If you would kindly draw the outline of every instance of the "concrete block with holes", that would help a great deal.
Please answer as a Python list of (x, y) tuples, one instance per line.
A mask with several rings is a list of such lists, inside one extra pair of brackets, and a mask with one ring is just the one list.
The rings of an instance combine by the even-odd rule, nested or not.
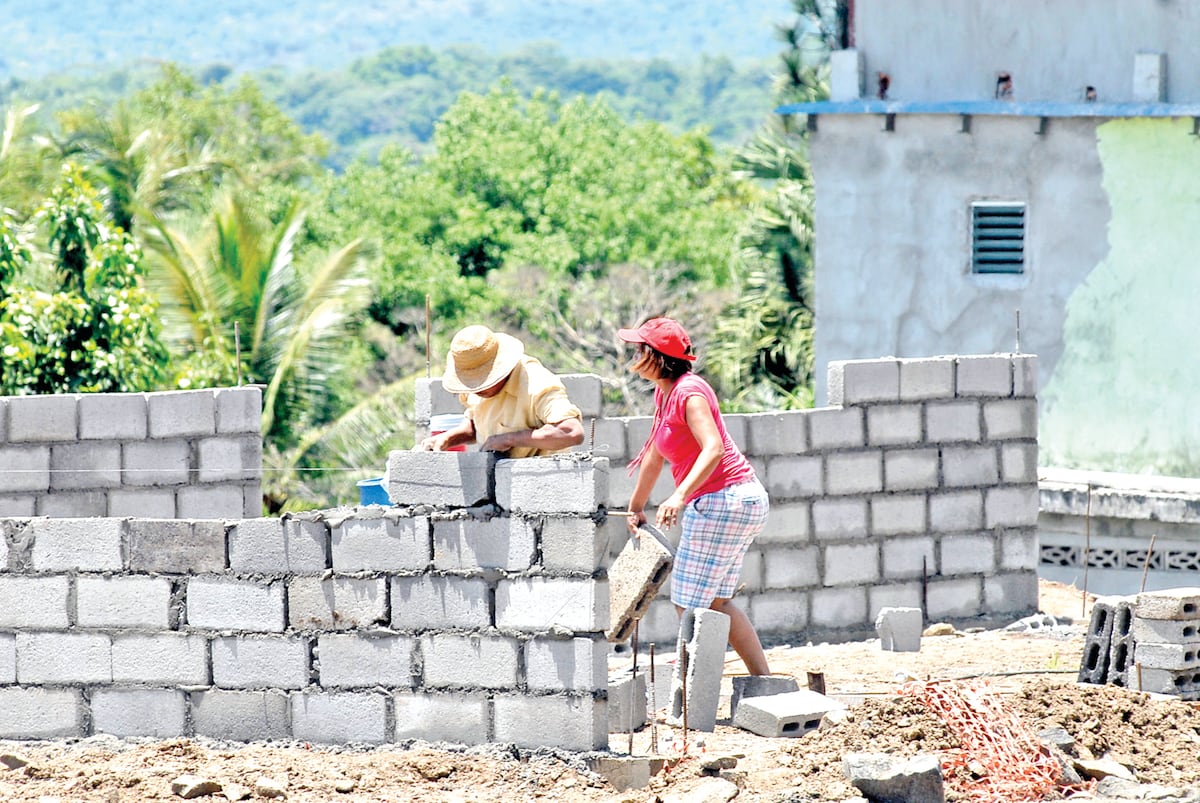
[(1106, 680), (1107, 684), (1129, 687), (1129, 673), (1134, 664), (1134, 642), (1132, 636), (1133, 609), (1136, 599), (1132, 596), (1113, 598), (1112, 626), (1109, 638), (1109, 656)]
[(919, 607), (884, 607), (878, 613), (875, 622), (875, 628), (880, 640), (880, 648), (885, 651), (908, 652), (919, 652), (923, 627), (923, 615)]
[(800, 691), (797, 680), (793, 676), (779, 675), (747, 675), (732, 677), (732, 690), (730, 706), (731, 717), (736, 717), (737, 708), (743, 699), (770, 696)]
[(1180, 621), (1200, 619), (1200, 588), (1194, 587), (1175, 588), (1138, 594), (1134, 614), (1143, 619)]
[(610, 626), (606, 634), (610, 642), (623, 642), (631, 636), (635, 625), (646, 613), (668, 576), (672, 565), (673, 551), (663, 535), (655, 528), (647, 525), (640, 529), (638, 536), (629, 538), (609, 570)]
[(1194, 669), (1177, 670), (1143, 667), (1138, 671), (1131, 674), (1132, 689), (1136, 690), (1177, 696), (1184, 700), (1200, 700), (1200, 670)]
[(1132, 633), (1134, 641), (1139, 644), (1143, 642), (1156, 643), (1179, 643), (1200, 641), (1200, 619), (1188, 620), (1167, 620), (1145, 619), (1135, 615), (1133, 620)]
[(1134, 654), (1134, 663), (1141, 666), (1143, 671), (1148, 668), (1183, 671), (1188, 670), (1195, 671), (1200, 670), (1200, 643), (1147, 643), (1137, 642)]
[[(709, 609), (690, 609), (684, 611), (680, 624), (677, 653), (682, 657), (676, 662), (672, 678), (670, 712), (672, 717), (682, 719), (686, 693), (686, 701), (689, 729), (712, 732), (715, 728), (730, 622), (728, 615)], [(681, 655), (686, 647), (686, 661)]]
[(741, 700), (733, 720), (734, 726), (768, 738), (798, 737), (818, 728), (823, 717), (831, 711), (845, 709), (843, 704), (825, 695), (808, 690), (800, 690), (787, 693)]
[(1077, 681), (1081, 683), (1103, 684), (1107, 682), (1108, 668), (1115, 602), (1114, 598), (1100, 597), (1094, 601), (1086, 635)]

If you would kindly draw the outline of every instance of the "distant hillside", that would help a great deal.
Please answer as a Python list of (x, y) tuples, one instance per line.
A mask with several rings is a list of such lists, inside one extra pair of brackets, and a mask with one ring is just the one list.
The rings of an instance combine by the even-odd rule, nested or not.
[(422, 45), (436, 48), (466, 43), (494, 53), (513, 52), (532, 42), (556, 42), (569, 57), (614, 60), (660, 57), (676, 62), (691, 62), (702, 54), (739, 61), (772, 57), (781, 47), (774, 37), (774, 25), (795, 18), (788, 0), (467, 0), (240, 0), (45, 0), (3, 4), (3, 46), (0, 50), (0, 78), (33, 78), (89, 65), (118, 66), (151, 59), (194, 65), (223, 64), (238, 72), (280, 67), (291, 69), (337, 69), (364, 55), (392, 46)]

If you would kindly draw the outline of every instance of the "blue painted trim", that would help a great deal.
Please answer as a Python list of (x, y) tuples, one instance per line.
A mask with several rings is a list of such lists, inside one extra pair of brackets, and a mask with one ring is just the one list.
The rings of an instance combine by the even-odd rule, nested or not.
[(830, 101), (790, 104), (776, 108), (775, 112), (782, 115), (805, 114), (815, 115), (828, 114), (931, 114), (992, 116), (1125, 118), (1148, 117), (1158, 118), (1179, 117), (1200, 117), (1200, 104), (1134, 103), (1061, 103), (1047, 102), (971, 101), (907, 102), (863, 99), (854, 101), (836, 102)]

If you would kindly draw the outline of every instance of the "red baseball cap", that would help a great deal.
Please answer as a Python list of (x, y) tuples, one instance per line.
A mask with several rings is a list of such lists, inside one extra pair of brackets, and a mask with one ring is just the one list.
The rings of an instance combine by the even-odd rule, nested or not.
[(636, 329), (619, 329), (617, 335), (625, 342), (646, 344), (667, 356), (690, 361), (694, 361), (696, 357), (692, 352), (692, 342), (684, 329), (676, 320), (668, 318), (653, 318), (644, 323)]

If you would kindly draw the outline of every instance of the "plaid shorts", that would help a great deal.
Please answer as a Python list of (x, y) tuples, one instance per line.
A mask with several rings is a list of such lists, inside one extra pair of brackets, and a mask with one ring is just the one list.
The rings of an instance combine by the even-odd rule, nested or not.
[(769, 510), (768, 495), (758, 480), (736, 485), (697, 497), (685, 507), (682, 518), (682, 536), (675, 556), (671, 584), (671, 599), (674, 604), (686, 609), (709, 607), (716, 598), (727, 599), (735, 593), (745, 554), (749, 546), (765, 524)]

